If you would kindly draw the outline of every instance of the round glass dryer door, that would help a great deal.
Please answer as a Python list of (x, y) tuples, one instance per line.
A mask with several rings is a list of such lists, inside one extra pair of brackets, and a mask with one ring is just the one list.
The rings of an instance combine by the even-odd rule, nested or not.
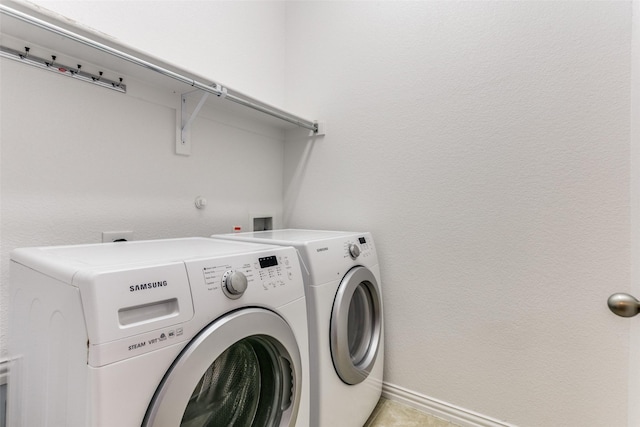
[[(300, 399), (301, 369), (301, 358), (293, 332), (283, 319), (274, 313), (263, 309), (245, 309), (226, 316), (214, 322), (201, 332), (183, 351), (173, 364), (158, 388), (145, 417), (142, 427), (270, 427), (291, 426), (295, 423)], [(250, 334), (257, 329), (261, 331), (257, 334)]]
[(330, 330), (331, 356), (337, 373), (343, 382), (352, 385), (360, 383), (368, 377), (374, 365), (379, 351), (382, 326), (381, 296), (378, 284), (372, 272), (365, 267), (359, 266), (351, 269), (343, 279), (337, 292), (332, 311)]

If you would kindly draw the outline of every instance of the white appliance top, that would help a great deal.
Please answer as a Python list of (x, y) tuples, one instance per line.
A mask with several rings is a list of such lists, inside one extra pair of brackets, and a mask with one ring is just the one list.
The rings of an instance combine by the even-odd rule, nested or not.
[(271, 248), (271, 246), (237, 241), (224, 241), (207, 238), (187, 238), (107, 243), (65, 246), (36, 247), (15, 249), (11, 253), (11, 260), (37, 270), (47, 275), (70, 284), (73, 277), (78, 271), (102, 270), (106, 268), (114, 268), (139, 266), (216, 257), (248, 253)]
[(284, 229), (280, 230), (276, 230), (228, 234), (228, 236), (236, 236), (242, 238), (248, 237), (249, 238), (269, 240), (283, 244), (306, 243), (330, 239), (350, 237), (357, 235), (361, 235), (366, 233), (358, 232), (330, 231), (318, 230), (291, 229)]

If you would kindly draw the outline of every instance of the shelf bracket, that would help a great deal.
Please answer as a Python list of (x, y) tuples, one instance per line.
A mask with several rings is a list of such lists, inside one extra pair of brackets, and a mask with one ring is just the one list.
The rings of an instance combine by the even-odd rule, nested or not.
[[(184, 155), (187, 156), (191, 154), (191, 126), (210, 94), (210, 92), (204, 92), (193, 112), (190, 115), (187, 110), (187, 97), (195, 92), (200, 92), (200, 90), (195, 90), (181, 95), (181, 104), (179, 110), (179, 117), (176, 117), (176, 122), (180, 124), (176, 142), (176, 154)], [(216, 92), (218, 97), (224, 98), (227, 93), (227, 89), (217, 84), (213, 84), (214, 89)], [(176, 109), (177, 116), (178, 116), (178, 109)]]

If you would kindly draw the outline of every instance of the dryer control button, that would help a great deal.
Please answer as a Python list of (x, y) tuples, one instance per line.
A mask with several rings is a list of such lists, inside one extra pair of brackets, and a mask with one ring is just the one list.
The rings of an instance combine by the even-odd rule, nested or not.
[(360, 254), (360, 248), (355, 244), (350, 244), (349, 247), (349, 253), (352, 259), (356, 259)]
[(223, 291), (227, 297), (232, 299), (236, 299), (240, 298), (247, 288), (248, 284), (246, 276), (242, 272), (238, 271), (229, 270), (224, 274), (223, 279)]

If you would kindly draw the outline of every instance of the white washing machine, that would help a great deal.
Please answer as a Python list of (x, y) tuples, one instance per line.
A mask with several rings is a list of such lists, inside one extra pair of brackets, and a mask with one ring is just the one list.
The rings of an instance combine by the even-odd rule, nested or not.
[(270, 231), (217, 235), (213, 238), (265, 243), (296, 247), (299, 252), (305, 283), (309, 316), (309, 332), (311, 372), (311, 425), (323, 427), (361, 427), (370, 415), (381, 395), (384, 355), (383, 315), (380, 276), (376, 250), (372, 236), (367, 233), (285, 229)]
[(309, 426), (309, 371), (307, 317), (302, 277), (295, 248), (223, 241), (206, 238), (193, 238), (87, 245), (16, 249), (11, 255), (12, 309), (10, 331), (9, 425), (14, 427), (49, 426), (55, 427), (202, 426)]

